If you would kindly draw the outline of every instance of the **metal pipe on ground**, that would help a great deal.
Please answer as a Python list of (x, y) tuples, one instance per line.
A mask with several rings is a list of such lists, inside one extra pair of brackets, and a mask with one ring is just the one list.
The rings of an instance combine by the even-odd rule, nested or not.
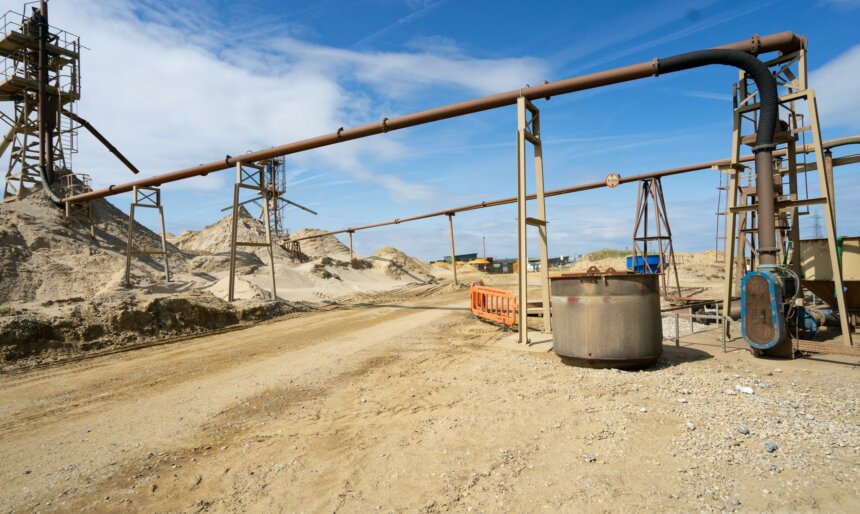
[[(471, 204), (455, 208), (451, 208), (413, 216), (348, 228), (292, 239), (290, 241), (299, 241), (375, 228), (446, 215), (450, 213), (464, 212), (484, 208), (516, 203), (517, 197), (499, 199)], [(701, 163), (619, 178), (621, 183), (634, 183), (646, 179), (651, 179), (692, 172), (707, 170), (730, 164), (732, 159), (722, 159)], [(545, 191), (545, 196), (550, 197), (606, 187), (605, 181), (599, 181)], [(833, 148), (853, 144), (860, 144), (860, 134), (826, 141), (822, 145), (826, 148)], [(850, 156), (847, 157), (837, 158), (832, 161), (834, 167), (858, 162)], [(749, 162), (755, 159), (755, 155), (749, 154), (741, 156), (740, 162)], [(810, 152), (815, 149), (811, 144), (798, 148), (797, 152)], [(773, 156), (786, 155), (786, 149), (774, 151)], [(815, 169), (816, 162), (806, 164), (806, 169)], [(526, 200), (532, 200), (536, 198), (536, 194), (529, 194)]]
[[(158, 186), (171, 182), (231, 168), (238, 162), (253, 162), (305, 151), (383, 133), (515, 104), (519, 97), (535, 100), (645, 78), (657, 74), (655, 62), (651, 61), (530, 87), (523, 88), (402, 116), (386, 118), (379, 122), (346, 129), (341, 128), (331, 133), (234, 157), (228, 156), (224, 159), (140, 180), (68, 197), (64, 201), (75, 202), (92, 200), (131, 191), (134, 186)], [(749, 39), (718, 47), (722, 49), (735, 50), (755, 55), (774, 51), (789, 52), (805, 46), (806, 39), (788, 31), (761, 37), (754, 36)]]

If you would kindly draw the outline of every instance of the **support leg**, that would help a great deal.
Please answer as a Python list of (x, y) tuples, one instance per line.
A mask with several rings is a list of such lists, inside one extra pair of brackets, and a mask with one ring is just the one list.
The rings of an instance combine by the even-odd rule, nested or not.
[(351, 263), (354, 259), (353, 240), (353, 232), (348, 232), (349, 238), (349, 253), (350, 261)]
[[(723, 304), (723, 331), (724, 335), (728, 335), (729, 325), (728, 321), (731, 308), (733, 277), (735, 253), (735, 244), (736, 240), (735, 229), (735, 223), (737, 214), (733, 210), (736, 205), (738, 189), (738, 171), (734, 169), (729, 171), (730, 175), (728, 181), (725, 236), (726, 252)], [(725, 343), (725, 339), (723, 339), (723, 350), (726, 350)]]
[(824, 152), (825, 158), (825, 171), (829, 186), (829, 201), (832, 212), (833, 219), (836, 220), (835, 188), (833, 174), (832, 155), (832, 151), (828, 149)]
[(94, 223), (93, 214), (93, 206), (92, 202), (87, 202), (88, 220), (90, 230), (91, 238), (95, 240), (96, 239)]
[[(272, 284), (271, 295), (271, 300), (277, 300), (276, 287), (276, 280), (275, 265), (273, 253), (273, 245), (271, 224), (270, 211), (270, 201), (277, 202), (277, 197), (268, 198), (268, 192), (264, 190), (260, 190), (263, 197), (263, 201), (265, 224), (265, 233), (269, 257), (271, 280)], [(233, 225), (236, 226), (235, 220)]]
[[(538, 216), (542, 223), (538, 225), (540, 253), (540, 267), (539, 274), (541, 282), (543, 329), (543, 333), (551, 333), (551, 306), (550, 287), (548, 275), (548, 252), (547, 221), (544, 190), (544, 175), (542, 153), (542, 145), (539, 140), (533, 143), (534, 151), (536, 182), (536, 197)], [(532, 124), (532, 133), (535, 137), (540, 138), (540, 122), (539, 115), (533, 113)]]
[(455, 285), (459, 285), (457, 274), (457, 266), (455, 250), (455, 244), (453, 224), (453, 219), (454, 213), (448, 214), (450, 242), (453, 276), (453, 280)]
[[(789, 256), (791, 268), (799, 277), (801, 273), (800, 250), (800, 229), (799, 210), (796, 205), (791, 208), (789, 213), (791, 225), (789, 231), (789, 237), (791, 244), (791, 251)], [(787, 149), (787, 165), (789, 173), (789, 192), (793, 199), (797, 199), (798, 195), (798, 189), (796, 149), (794, 141), (789, 141)]]
[[(234, 187), (233, 204), (231, 224), (230, 260), (229, 284), (228, 291), (228, 301), (234, 301), (235, 295), (236, 254), (239, 204), (239, 198), (240, 188), (238, 182)], [(241, 167), (241, 164), (236, 165)]]
[(160, 220), (161, 236), (161, 245), (163, 254), (165, 274), (165, 278), (168, 283), (171, 279), (170, 274), (169, 261), (167, 249), (166, 232), (163, 207), (159, 204), (158, 208)]
[(528, 296), (527, 269), (528, 265), (527, 252), (527, 224), (526, 220), (527, 212), (526, 173), (525, 143), (526, 115), (525, 98), (521, 97), (518, 99), (517, 164), (518, 181), (517, 198), (518, 215), (517, 219), (518, 229), (518, 284), (519, 302), (518, 309), (519, 343), (528, 344), (527, 310)]
[(818, 170), (820, 193), (825, 197), (826, 202), (823, 208), (827, 233), (828, 250), (831, 258), (831, 266), (835, 288), (835, 294), (840, 316), (840, 322), (843, 335), (843, 344), (852, 346), (852, 335), (850, 329), (845, 299), (841, 268), (837, 252), (836, 239), (836, 228), (831, 193), (832, 189), (826, 170), (826, 158), (823, 150), (817, 111), (817, 103), (814, 91), (810, 89), (808, 95), (808, 106)]
[[(133, 249), (134, 216), (135, 210), (134, 200), (130, 207), (127, 247), (125, 277), (125, 285), (129, 288), (131, 285), (130, 276), (131, 264)], [(134, 195), (136, 201), (137, 193), (136, 188), (135, 187)]]

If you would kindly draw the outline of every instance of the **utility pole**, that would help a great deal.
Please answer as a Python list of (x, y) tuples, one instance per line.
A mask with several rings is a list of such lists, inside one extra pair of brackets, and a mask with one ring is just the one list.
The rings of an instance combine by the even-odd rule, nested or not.
[(812, 228), (813, 232), (813, 238), (821, 238), (822, 236), (821, 215), (816, 212), (813, 216), (813, 224)]

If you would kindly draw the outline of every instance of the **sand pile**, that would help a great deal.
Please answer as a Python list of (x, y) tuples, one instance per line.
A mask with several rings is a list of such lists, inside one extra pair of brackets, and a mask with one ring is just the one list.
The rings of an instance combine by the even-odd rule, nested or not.
[[(199, 231), (184, 231), (172, 241), (176, 246), (186, 252), (190, 260), (190, 268), (193, 272), (210, 274), (229, 271), (229, 257), (232, 226), (232, 213)], [(264, 247), (237, 246), (237, 271), (241, 274), (253, 274), (269, 263), (268, 249)], [(244, 207), (240, 207), (237, 226), (237, 241), (262, 243), (266, 241), (265, 227), (262, 221), (250, 214)], [(275, 244), (273, 251), (276, 264), (281, 263), (288, 265), (294, 260), (283, 248)]]
[[(173, 241), (176, 246), (186, 252), (197, 254), (217, 254), (221, 253), (228, 254), (230, 249), (232, 226), (232, 213), (215, 223), (208, 226), (199, 231), (185, 231)], [(254, 217), (242, 206), (239, 210), (237, 229), (237, 241), (244, 242), (266, 242), (265, 228), (262, 222)]]
[[(134, 255), (131, 269), (132, 287), (127, 288), (124, 281), (127, 243), (128, 215), (104, 200), (93, 201), (96, 239), (90, 237), (89, 225), (83, 220), (69, 219), (39, 191), (19, 201), (0, 204), (0, 359), (40, 358), (158, 338), (221, 328), (248, 319), (266, 319), (300, 308), (309, 308), (307, 302), (329, 302), (356, 294), (393, 290), (412, 282), (425, 283), (435, 281), (428, 265), (393, 248), (380, 249), (372, 261), (348, 260), (349, 249), (332, 236), (302, 242), (303, 250), (314, 259), (300, 264), (278, 245), (273, 249), (279, 301), (269, 301), (271, 283), (268, 248), (246, 247), (237, 252), (236, 304), (226, 304), (229, 279), (229, 247), (233, 221), (230, 215), (199, 231), (184, 231), (168, 245), (172, 281), (165, 281), (162, 256)], [(249, 242), (265, 241), (264, 225), (243, 208), (238, 221), (238, 240)], [(139, 250), (160, 250), (160, 236), (138, 223), (136, 227), (134, 246)], [(305, 229), (296, 235), (319, 233), (316, 229)]]
[[(323, 237), (300, 241), (301, 249), (303, 253), (312, 259), (322, 257), (340, 258), (342, 260), (348, 260), (349, 248), (338, 240), (335, 235), (331, 235)], [(313, 228), (306, 228), (292, 234), (291, 238), (299, 238), (324, 233), (327, 231)]]
[[(724, 276), (724, 262), (716, 260), (716, 252), (712, 251), (704, 252), (675, 252), (675, 259), (680, 281), (721, 281)], [(583, 272), (594, 265), (602, 271), (610, 267), (616, 270), (626, 270), (626, 256), (606, 255), (606, 249), (585, 256), (570, 267), (570, 271), (577, 272)], [(622, 250), (613, 253), (622, 254)], [(593, 258), (596, 253), (597, 258)]]
[(458, 272), (477, 272), (478, 270), (475, 266), (467, 262), (458, 261), (457, 264), (457, 268)]
[[(0, 303), (41, 303), (59, 302), (74, 298), (88, 299), (121, 287), (125, 264), (128, 217), (108, 202), (100, 200), (92, 202), (96, 229), (96, 240), (91, 239), (88, 224), (74, 219), (67, 221), (62, 210), (53, 205), (42, 192), (35, 192), (20, 201), (0, 204)], [(134, 259), (133, 272), (141, 284), (156, 283), (164, 276), (160, 256), (139, 256)], [(145, 227), (136, 223), (135, 247), (142, 250), (160, 249), (160, 237)], [(184, 258), (176, 248), (169, 247), (171, 268), (175, 271), (188, 270)]]
[(70, 312), (62, 316), (47, 316), (21, 310), (0, 318), (0, 362), (17, 360), (31, 357), (36, 359), (57, 358), (81, 352), (108, 348), (219, 329), (246, 321), (266, 319), (292, 312), (309, 310), (309, 306), (299, 303), (271, 302), (257, 301), (236, 305), (230, 304), (208, 292), (192, 291), (166, 296), (148, 297), (131, 290), (114, 292), (75, 306)]
[(625, 257), (613, 257), (615, 256), (596, 258), (590, 258), (588, 253), (573, 264), (570, 268), (570, 272), (584, 272), (593, 265), (602, 271), (611, 268), (617, 271), (621, 271), (626, 269), (626, 261)]
[(369, 260), (373, 261), (385, 271), (388, 276), (398, 279), (407, 279), (419, 282), (427, 283), (436, 281), (430, 265), (420, 260), (410, 256), (395, 248), (391, 247), (383, 247), (376, 250), (373, 255)]
[(717, 262), (717, 252), (713, 251), (707, 251), (698, 253), (684, 252), (676, 252), (675, 256), (680, 280), (695, 281), (722, 281), (725, 276), (725, 262), (721, 260)]

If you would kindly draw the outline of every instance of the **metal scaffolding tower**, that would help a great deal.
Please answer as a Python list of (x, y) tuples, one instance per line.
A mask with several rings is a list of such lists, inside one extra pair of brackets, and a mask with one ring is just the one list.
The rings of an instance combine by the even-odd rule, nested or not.
[(0, 19), (0, 102), (12, 103), (11, 114), (2, 113), (0, 117), (8, 126), (8, 132), (0, 144), (0, 156), (11, 146), (3, 193), (3, 201), (13, 200), (25, 195), (33, 186), (42, 183), (41, 170), (43, 165), (48, 184), (59, 183), (59, 178), (71, 173), (73, 154), (77, 152), (77, 126), (67, 113), (75, 113), (75, 103), (80, 97), (80, 40), (78, 36), (49, 26), (47, 20), (47, 3), (43, 1), (39, 9), (34, 8), (29, 16), (8, 11)]
[[(741, 146), (755, 144), (755, 130), (759, 121), (759, 94), (747, 73), (741, 72), (735, 89), (734, 108), (734, 130), (731, 163), (718, 168), (728, 175), (725, 241), (726, 245), (725, 291), (723, 300), (724, 312), (724, 331), (728, 331), (728, 314), (737, 286), (735, 276), (750, 267), (754, 270), (759, 250), (745, 236), (759, 223), (772, 224), (777, 234), (777, 250), (784, 265), (800, 275), (800, 216), (809, 205), (821, 205), (823, 209), (830, 263), (833, 272), (834, 294), (840, 316), (843, 344), (852, 345), (852, 339), (845, 299), (845, 293), (837, 248), (832, 169), (832, 162), (822, 144), (815, 91), (808, 86), (807, 73), (806, 48), (801, 48), (764, 63), (772, 69), (779, 87), (779, 113), (781, 119), (776, 127), (775, 142), (784, 148), (784, 159), (773, 159), (773, 174), (775, 197), (775, 220), (753, 219), (757, 206), (755, 184), (742, 185), (746, 168), (741, 162)], [(810, 197), (801, 193), (797, 174), (815, 171), (819, 180), (818, 197)], [(806, 132), (810, 133), (811, 145), (798, 148), (797, 141)], [(815, 154), (815, 165), (805, 163), (805, 153)], [(749, 264), (744, 250), (749, 244), (751, 254)], [(749, 129), (749, 135), (743, 135)]]

